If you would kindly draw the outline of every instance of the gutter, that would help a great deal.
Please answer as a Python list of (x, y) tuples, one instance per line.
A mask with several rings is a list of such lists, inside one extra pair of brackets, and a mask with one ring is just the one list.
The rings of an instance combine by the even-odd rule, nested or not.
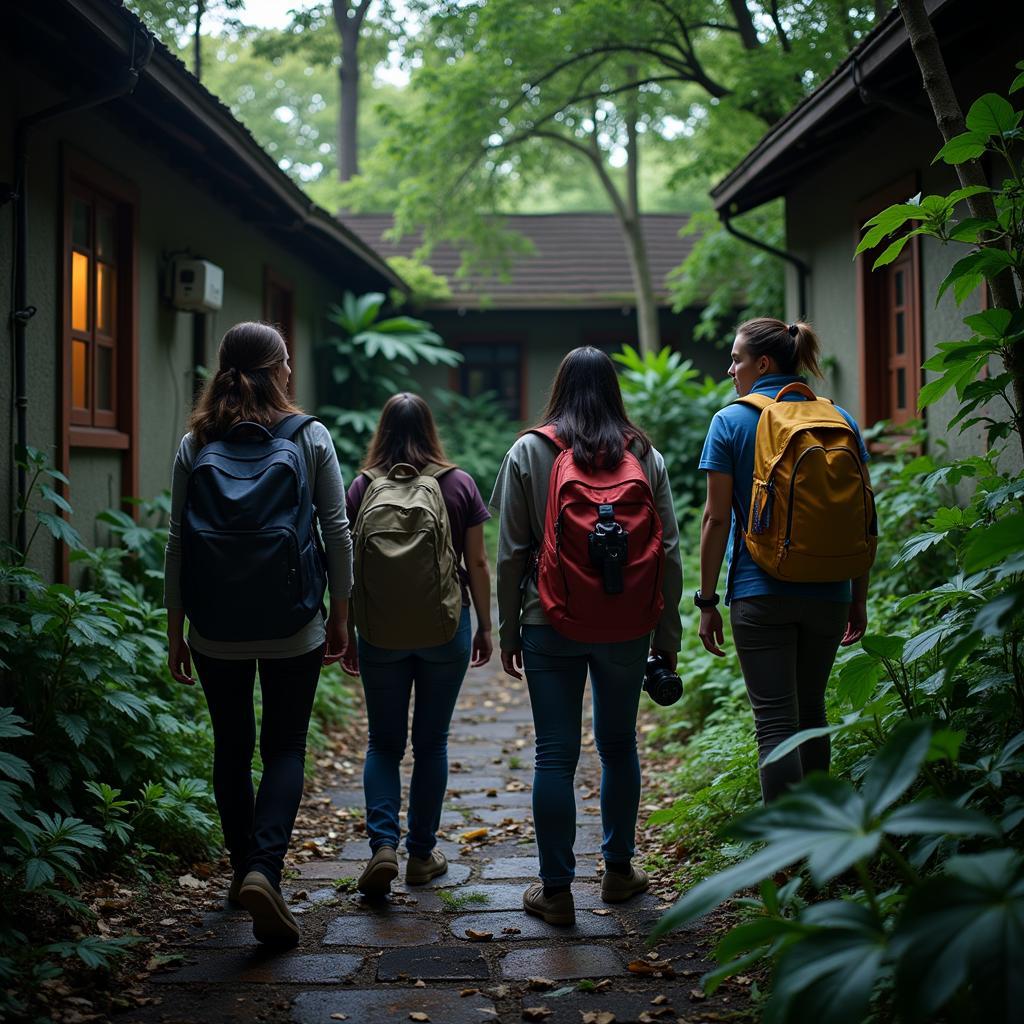
[[(17, 457), (20, 463), (17, 470), (18, 521), (16, 542), (19, 552), (24, 554), (27, 541), (27, 480), (24, 462), (27, 445), (27, 327), (37, 308), (27, 302), (28, 206), (28, 148), (32, 130), (66, 115), (102, 105), (133, 92), (154, 51), (154, 39), (142, 25), (132, 30), (128, 51), (129, 65), (121, 74), (117, 83), (81, 97), (67, 100), (22, 118), (17, 122), (15, 138), (14, 284), (13, 307), (10, 316), (13, 332)], [(136, 40), (141, 32), (143, 43), (141, 52), (136, 55)]]
[(721, 222), (726, 231), (738, 239), (788, 262), (796, 268), (798, 287), (798, 318), (805, 318), (807, 314), (807, 280), (811, 272), (809, 265), (804, 261), (792, 253), (773, 246), (753, 236), (740, 231), (732, 224), (729, 214), (724, 211), (719, 211)]

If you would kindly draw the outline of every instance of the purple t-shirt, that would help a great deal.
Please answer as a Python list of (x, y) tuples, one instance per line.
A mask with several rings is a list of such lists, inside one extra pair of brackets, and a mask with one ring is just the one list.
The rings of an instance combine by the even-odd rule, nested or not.
[[(469, 606), (468, 576), (464, 556), (466, 531), (471, 527), (478, 525), (491, 518), (473, 478), (462, 470), (455, 468), (445, 473), (438, 481), (448, 515), (452, 536), (453, 547), (459, 572), (464, 608)], [(347, 491), (347, 509), (349, 520), (354, 525), (363, 498), (370, 481), (364, 473), (358, 473)]]

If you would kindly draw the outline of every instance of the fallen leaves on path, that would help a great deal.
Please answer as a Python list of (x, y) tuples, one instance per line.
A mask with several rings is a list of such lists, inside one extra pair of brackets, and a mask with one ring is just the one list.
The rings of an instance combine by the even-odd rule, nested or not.
[(524, 1007), (522, 1011), (522, 1019), (533, 1022), (544, 1020), (554, 1012), (546, 1007), (539, 1006), (537, 1007)]
[(477, 942), (490, 942), (493, 938), (493, 933), (489, 931), (480, 931), (466, 928), (465, 933), (466, 937), (472, 941)]

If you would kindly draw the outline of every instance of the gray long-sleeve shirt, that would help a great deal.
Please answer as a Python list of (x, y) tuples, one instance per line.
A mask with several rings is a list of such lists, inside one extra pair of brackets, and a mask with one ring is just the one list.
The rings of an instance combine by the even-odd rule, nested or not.
[[(489, 506), (500, 522), (497, 561), (497, 592), (500, 646), (503, 651), (521, 649), (520, 628), (523, 624), (547, 625), (540, 603), (536, 582), (527, 576), (531, 551), (541, 544), (549, 481), (556, 455), (554, 445), (535, 434), (525, 434), (517, 440), (505, 457), (495, 483)], [(652, 639), (653, 648), (674, 652), (680, 649), (681, 623), (678, 607), (682, 591), (682, 570), (679, 552), (679, 534), (667, 472), (662, 455), (653, 447), (640, 460), (651, 486), (663, 531), (663, 545), (666, 557), (662, 587), (665, 607)]]
[[(346, 510), (345, 489), (334, 446), (327, 428), (319, 422), (311, 422), (295, 440), (306, 462), (307, 475), (327, 558), (328, 587), (332, 598), (342, 600), (349, 598), (353, 579), (352, 564), (352, 543)], [(230, 660), (254, 658), (288, 658), (305, 654), (325, 642), (325, 629), (322, 617), (318, 613), (301, 630), (289, 637), (249, 642), (215, 641), (202, 637), (190, 622), (188, 645), (206, 656)], [(180, 444), (173, 467), (171, 509), (165, 558), (164, 605), (170, 609), (182, 608), (181, 585), (182, 548), (181, 523), (188, 482), (196, 452), (191, 435), (186, 433)]]

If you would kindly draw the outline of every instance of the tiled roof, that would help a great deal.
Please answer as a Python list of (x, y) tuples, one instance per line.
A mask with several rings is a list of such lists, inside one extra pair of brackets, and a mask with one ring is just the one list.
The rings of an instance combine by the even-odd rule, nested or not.
[[(511, 215), (503, 218), (505, 226), (524, 235), (533, 243), (534, 253), (516, 258), (505, 280), (495, 275), (474, 274), (464, 281), (454, 277), (462, 259), (454, 244), (438, 245), (427, 261), (432, 270), (448, 279), (453, 299), (429, 304), (438, 308), (562, 308), (611, 308), (634, 303), (635, 292), (624, 238), (614, 215), (599, 213), (567, 213), (561, 214)], [(641, 216), (654, 286), (660, 304), (666, 304), (665, 275), (683, 261), (695, 243), (693, 236), (678, 237), (689, 218), (687, 214), (649, 214)], [(412, 234), (395, 243), (382, 237), (393, 226), (391, 215), (343, 214), (341, 221), (383, 256), (410, 256), (421, 240)]]

